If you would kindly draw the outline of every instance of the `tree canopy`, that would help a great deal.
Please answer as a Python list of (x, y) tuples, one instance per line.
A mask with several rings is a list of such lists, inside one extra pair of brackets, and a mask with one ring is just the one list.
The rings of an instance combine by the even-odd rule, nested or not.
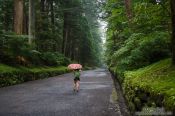
[(150, 64), (166, 57), (170, 57), (171, 53), (170, 48), (171, 24), (170, 5), (169, 1), (160, 1), (162, 2), (147, 0), (141, 0), (143, 1), (135, 0), (107, 0), (107, 1), (104, 7), (105, 12), (104, 14), (105, 18), (108, 23), (107, 28), (107, 37), (106, 48), (107, 46), (106, 55), (106, 60), (109, 66), (113, 66), (117, 65), (120, 70), (130, 70), (139, 68)]
[[(2, 45), (0, 49), (3, 54), (1, 54), (1, 62), (6, 63), (10, 62), (13, 58), (14, 62), (18, 56), (22, 56), (32, 64), (34, 56), (39, 61), (44, 58), (42, 56), (48, 56), (44, 54), (61, 54), (66, 57), (75, 62), (83, 63), (83, 65), (96, 66), (101, 64), (101, 59), (102, 43), (100, 34), (99, 29), (98, 4), (99, 4), (97, 0), (92, 1), (90, 0), (36, 0), (38, 1), (30, 0), (2, 0), (0, 3), (1, 4), (0, 9), (1, 14), (0, 19), (0, 37), (5, 39), (1, 39), (1, 43)], [(15, 50), (10, 49), (10, 41), (14, 41), (14, 45), (22, 44), (18, 49), (21, 54), (16, 53), (18, 54), (12, 55), (5, 51), (7, 49), (12, 52)], [(7, 61), (2, 60), (5, 57), (7, 57)], [(16, 38), (21, 38), (18, 42)], [(42, 64), (44, 63), (38, 62), (37, 64)], [(24, 46), (25, 50), (20, 47)], [(33, 57), (30, 59), (31, 54)], [(31, 51), (37, 51), (34, 53)], [(28, 52), (24, 51), (27, 50)]]

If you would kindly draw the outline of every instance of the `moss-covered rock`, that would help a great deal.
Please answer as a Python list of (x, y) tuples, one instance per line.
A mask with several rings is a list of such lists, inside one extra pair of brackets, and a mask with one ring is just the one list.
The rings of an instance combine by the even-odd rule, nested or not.
[[(141, 104), (141, 107), (147, 106), (150, 107), (163, 107), (167, 110), (173, 111), (174, 109), (175, 111), (175, 66), (173, 66), (171, 65), (171, 61), (170, 59), (166, 59), (151, 65), (144, 68), (139, 69), (135, 71), (129, 71), (124, 73), (125, 79), (123, 85), (123, 89), (128, 102), (131, 107), (132, 111), (134, 109), (133, 106), (135, 106), (135, 109), (138, 110), (138, 108)], [(134, 103), (134, 105), (132, 104), (130, 103)]]

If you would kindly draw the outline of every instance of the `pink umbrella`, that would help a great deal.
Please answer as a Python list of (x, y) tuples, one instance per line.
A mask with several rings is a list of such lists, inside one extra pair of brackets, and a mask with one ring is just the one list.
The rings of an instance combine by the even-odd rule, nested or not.
[(82, 67), (82, 65), (80, 64), (69, 64), (68, 67), (70, 69), (81, 69)]

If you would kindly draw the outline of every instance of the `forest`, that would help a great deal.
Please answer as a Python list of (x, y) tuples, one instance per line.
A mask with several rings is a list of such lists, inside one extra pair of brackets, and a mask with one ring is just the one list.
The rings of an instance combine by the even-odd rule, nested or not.
[[(129, 109), (132, 115), (137, 111), (141, 111), (142, 108), (149, 107), (153, 108), (162, 107), (167, 111), (172, 111), (175, 115), (175, 30), (175, 0), (34, 0), (0, 0), (0, 86), (1, 87), (17, 84), (33, 80), (41, 79), (69, 72), (67, 65), (71, 63), (79, 63), (83, 65), (84, 69), (91, 69), (97, 67), (106, 66), (114, 77), (120, 84)], [(102, 21), (106, 23), (105, 28), (102, 29)], [(106, 32), (104, 33), (100, 30), (106, 30)], [(103, 36), (105, 34), (105, 44)]]
[[(98, 65), (100, 64), (100, 58), (101, 52), (99, 52), (101, 48), (101, 43), (100, 34), (98, 30), (99, 23), (97, 14), (98, 10), (96, 9), (98, 4), (94, 1), (86, 0), (82, 1), (78, 0), (43, 0), (39, 1), (29, 0), (1, 0), (1, 5), (0, 10), (1, 14), (1, 25), (1, 50), (1, 62), (15, 65), (19, 63), (19, 61), (23, 59), (27, 65), (60, 65), (66, 63), (65, 59), (79, 62), (84, 65), (84, 64), (91, 65), (91, 64)], [(91, 8), (88, 7), (90, 4)]]
[[(36, 0), (38, 1), (30, 0), (0, 0), (0, 10), (1, 14), (0, 19), (0, 68), (2, 73), (1, 76), (1, 86), (4, 86), (18, 83), (29, 80), (34, 80), (39, 78), (43, 78), (55, 75), (54, 73), (58, 74), (63, 73), (68, 71), (66, 67), (71, 63), (78, 63), (82, 64), (85, 68), (99, 66), (102, 64), (102, 42), (100, 33), (99, 28), (100, 27), (98, 14), (101, 10), (97, 9), (100, 5), (100, 3), (96, 1), (86, 0)], [(4, 78), (9, 76), (13, 74), (13, 78)], [(32, 78), (26, 79), (27, 75)], [(21, 71), (24, 73), (26, 74), (22, 74)]]
[(106, 38), (106, 50), (105, 55), (107, 65), (109, 66), (111, 71), (117, 78), (120, 83), (121, 83), (124, 94), (125, 97), (132, 115), (134, 115), (135, 111), (140, 111), (144, 108), (150, 108), (164, 107), (168, 111), (175, 111), (175, 86), (174, 81), (175, 83), (174, 51), (175, 43), (174, 45), (175, 38), (174, 34), (175, 20), (175, 2), (172, 0), (107, 0), (107, 1), (104, 7), (104, 17), (108, 23), (107, 27)]

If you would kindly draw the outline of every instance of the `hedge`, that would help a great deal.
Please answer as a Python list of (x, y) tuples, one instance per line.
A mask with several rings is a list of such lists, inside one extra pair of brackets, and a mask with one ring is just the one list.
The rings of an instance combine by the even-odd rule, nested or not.
[(0, 64), (0, 87), (8, 86), (17, 84), (25, 82), (30, 81), (41, 79), (52, 77), (58, 75), (69, 72), (69, 69), (68, 71), (67, 67), (62, 66), (56, 67), (37, 67), (33, 68), (19, 67), (13, 67), (2, 64)]

